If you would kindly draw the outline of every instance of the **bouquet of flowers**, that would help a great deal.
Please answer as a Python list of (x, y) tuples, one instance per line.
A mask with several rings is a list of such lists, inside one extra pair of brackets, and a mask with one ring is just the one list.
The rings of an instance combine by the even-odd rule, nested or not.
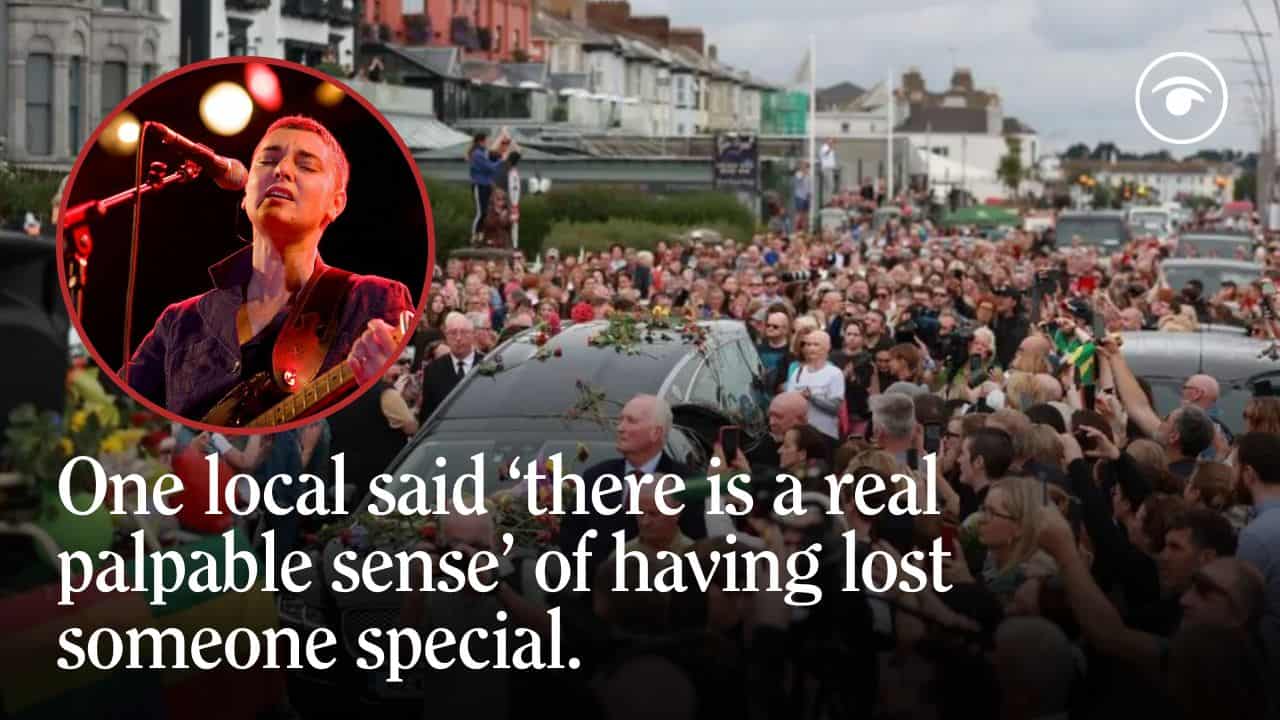
[[(103, 385), (97, 368), (81, 364), (70, 368), (66, 381), (66, 403), (64, 412), (40, 411), (30, 404), (17, 407), (10, 414), (4, 440), (3, 465), (18, 479), (0, 491), (0, 510), (17, 519), (29, 519), (47, 527), (58, 523), (63, 513), (58, 496), (58, 481), (66, 463), (82, 455), (97, 459), (107, 476), (137, 474), (151, 482), (172, 471), (168, 456), (172, 443), (168, 425), (162, 418), (108, 392)], [(70, 484), (72, 497), (93, 492), (93, 471), (89, 464), (81, 461), (71, 471)], [(151, 543), (158, 544), (158, 527), (140, 517), (121, 517), (112, 517), (117, 530), (144, 529)]]

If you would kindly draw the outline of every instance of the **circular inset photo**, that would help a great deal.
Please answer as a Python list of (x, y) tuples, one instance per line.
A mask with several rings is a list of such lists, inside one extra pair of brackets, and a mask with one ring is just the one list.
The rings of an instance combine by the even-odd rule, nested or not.
[(185, 66), (142, 87), (107, 117), (81, 152), (67, 182), (58, 220), (60, 272), (69, 313), (90, 356), (132, 397), (175, 422), (205, 431), (242, 434), (283, 431), (328, 416), (374, 386), (399, 358), (408, 343), (430, 279), (434, 245), (429, 202), (412, 157), (393, 128), (370, 103), (328, 74), (276, 59), (236, 57)]

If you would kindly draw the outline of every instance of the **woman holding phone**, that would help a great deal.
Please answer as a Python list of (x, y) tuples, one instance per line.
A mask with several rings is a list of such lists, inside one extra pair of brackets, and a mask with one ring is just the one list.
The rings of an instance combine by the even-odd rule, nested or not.
[(475, 208), (475, 214), (472, 225), (471, 245), (479, 245), (484, 220), (487, 216), (494, 180), (504, 162), (512, 141), (504, 128), (493, 147), (485, 147), (489, 136), (484, 132), (476, 133), (467, 154)]

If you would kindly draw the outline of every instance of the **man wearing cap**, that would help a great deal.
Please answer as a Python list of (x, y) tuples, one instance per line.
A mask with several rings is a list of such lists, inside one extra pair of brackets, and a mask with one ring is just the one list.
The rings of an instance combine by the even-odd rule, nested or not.
[(1021, 294), (1013, 287), (1005, 287), (996, 292), (996, 316), (992, 328), (996, 335), (997, 360), (1002, 367), (1009, 367), (1020, 341), (1027, 336), (1029, 329), (1029, 321), (1021, 311)]

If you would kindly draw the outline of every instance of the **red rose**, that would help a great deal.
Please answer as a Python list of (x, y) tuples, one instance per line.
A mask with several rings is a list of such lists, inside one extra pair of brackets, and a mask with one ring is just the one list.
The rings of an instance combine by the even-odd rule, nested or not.
[(421, 538), (428, 541), (432, 541), (435, 539), (437, 532), (436, 526), (432, 524), (421, 526), (419, 533)]
[(303, 540), (306, 545), (314, 545), (318, 544), (319, 540), (318, 535), (314, 533), (307, 533), (303, 535)]
[(130, 414), (130, 425), (135, 426), (141, 426), (150, 422), (152, 418), (152, 414), (145, 411), (135, 411)]
[(349, 528), (341, 531), (339, 536), (341, 540), (344, 545), (349, 545), (352, 537), (352, 532)]
[(556, 357), (561, 357), (563, 354), (562, 348), (558, 347), (554, 349), (553, 354)]

